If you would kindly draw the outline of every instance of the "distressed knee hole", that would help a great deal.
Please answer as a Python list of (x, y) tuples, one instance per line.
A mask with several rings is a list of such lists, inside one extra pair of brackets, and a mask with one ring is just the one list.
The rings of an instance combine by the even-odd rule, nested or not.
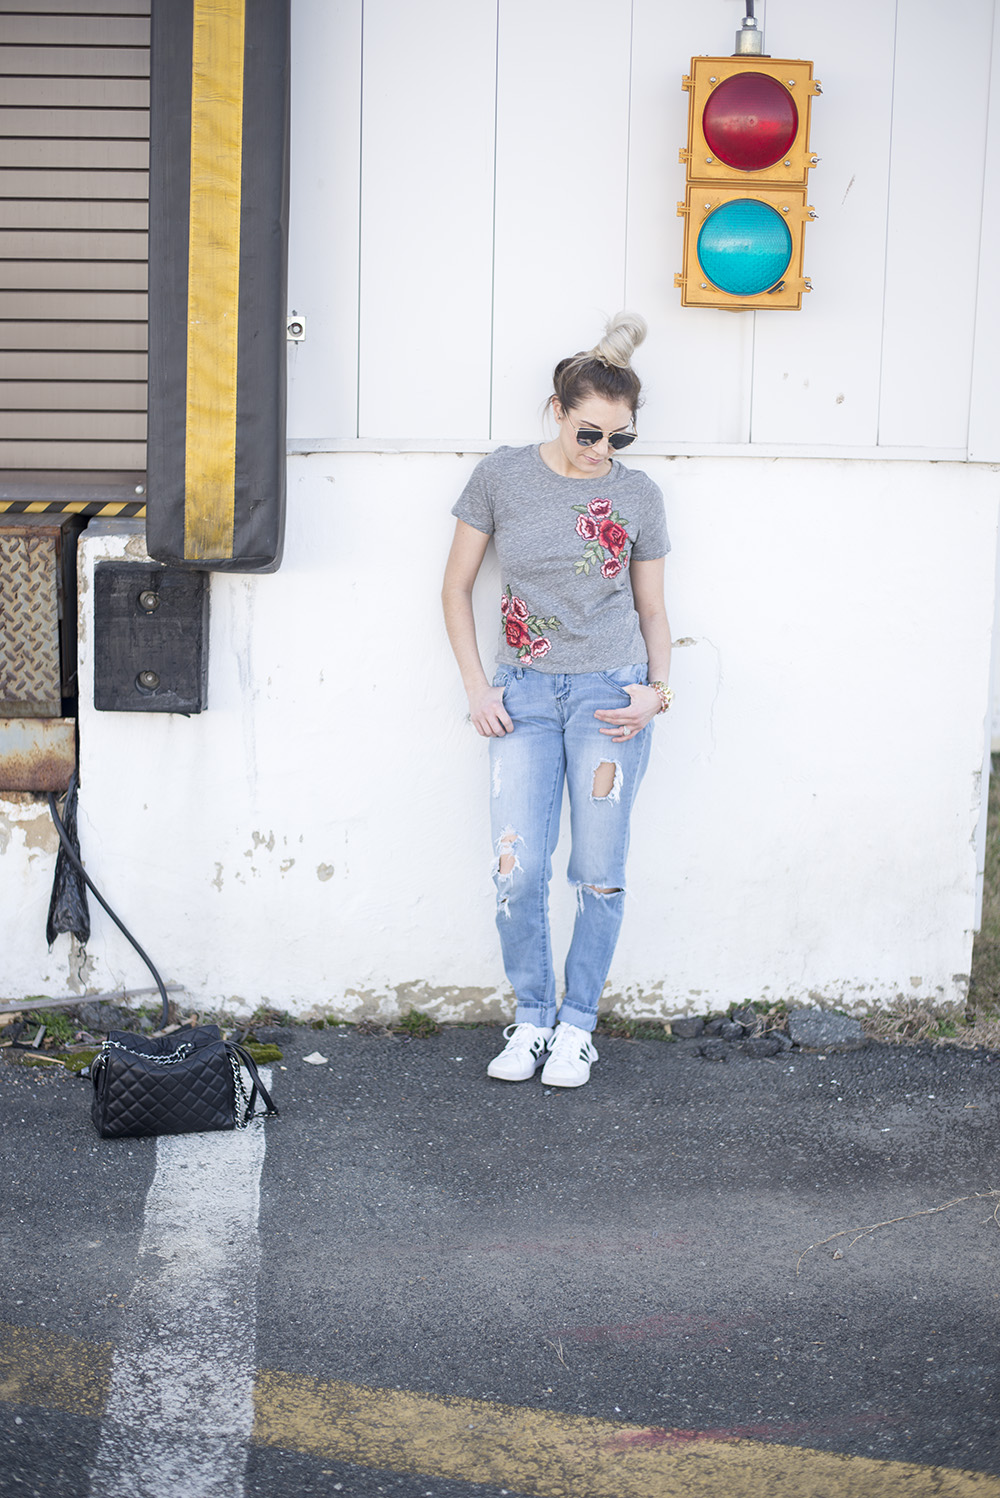
[(597, 765), (594, 774), (591, 797), (592, 801), (607, 800), (617, 803), (620, 797), (622, 781), (621, 765), (617, 762), (603, 761)]
[(507, 880), (511, 879), (515, 870), (521, 868), (515, 849), (517, 843), (523, 841), (513, 828), (508, 827), (501, 834), (497, 841), (497, 857), (496, 874), (502, 879)]
[(623, 892), (620, 887), (616, 887), (606, 888), (587, 885), (586, 888), (595, 894), (604, 895), (610, 895)]

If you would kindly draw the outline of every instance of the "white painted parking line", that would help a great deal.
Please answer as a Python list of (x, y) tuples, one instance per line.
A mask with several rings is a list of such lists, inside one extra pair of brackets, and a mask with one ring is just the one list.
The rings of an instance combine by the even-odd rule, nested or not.
[[(256, 1293), (260, 1259), (258, 1224), (261, 1173), (265, 1154), (265, 1128), (259, 1120), (245, 1130), (159, 1137), (155, 1173), (147, 1197), (137, 1279), (125, 1307), (122, 1337), (112, 1365), (110, 1388), (90, 1493), (95, 1498), (241, 1498), (254, 1416)], [(262, 1070), (265, 1086), (270, 1087), (270, 1072)]]

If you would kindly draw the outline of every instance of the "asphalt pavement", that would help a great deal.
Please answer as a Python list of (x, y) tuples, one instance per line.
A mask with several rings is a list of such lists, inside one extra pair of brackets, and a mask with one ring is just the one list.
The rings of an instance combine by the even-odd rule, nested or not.
[[(236, 1136), (197, 1136), (169, 1151), (161, 1140), (100, 1141), (90, 1124), (88, 1084), (58, 1070), (0, 1065), (0, 1493), (54, 1498), (211, 1498), (223, 1447), (236, 1468), (226, 1492), (276, 1498), (341, 1493), (357, 1498), (500, 1498), (501, 1493), (642, 1498), (708, 1494), (1000, 1494), (998, 1055), (953, 1049), (875, 1045), (840, 1055), (794, 1049), (775, 1058), (706, 1060), (695, 1043), (601, 1039), (591, 1084), (573, 1092), (486, 1079), (500, 1032), (484, 1027), (450, 1029), (426, 1039), (339, 1029), (280, 1031), (283, 1059), (270, 1070), (281, 1118), (256, 1126), (257, 1174), (241, 1207)], [(139, 1428), (130, 1476), (118, 1475), (131, 1421)], [(162, 1420), (181, 1434), (173, 1444), (142, 1448)], [(213, 1399), (246, 1412), (246, 1427), (210, 1413)], [(185, 1471), (186, 1453), (200, 1451), (204, 1479)], [(200, 1385), (181, 1366), (197, 1360)]]

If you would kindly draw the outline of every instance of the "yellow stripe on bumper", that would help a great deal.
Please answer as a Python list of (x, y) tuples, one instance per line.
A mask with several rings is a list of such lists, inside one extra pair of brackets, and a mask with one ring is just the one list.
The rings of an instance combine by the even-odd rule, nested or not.
[(193, 26), (185, 478), (185, 552), (192, 560), (232, 558), (235, 496), (240, 229), (243, 118), (244, 0), (194, 0)]

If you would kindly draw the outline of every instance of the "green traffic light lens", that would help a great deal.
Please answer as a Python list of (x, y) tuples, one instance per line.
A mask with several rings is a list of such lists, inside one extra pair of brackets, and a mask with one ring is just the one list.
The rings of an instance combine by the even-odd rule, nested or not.
[(707, 217), (698, 235), (697, 256), (706, 277), (718, 289), (733, 296), (753, 296), (769, 290), (781, 279), (787, 269), (792, 253), (792, 236), (783, 218), (775, 209), (755, 199), (736, 199), (721, 205)]

